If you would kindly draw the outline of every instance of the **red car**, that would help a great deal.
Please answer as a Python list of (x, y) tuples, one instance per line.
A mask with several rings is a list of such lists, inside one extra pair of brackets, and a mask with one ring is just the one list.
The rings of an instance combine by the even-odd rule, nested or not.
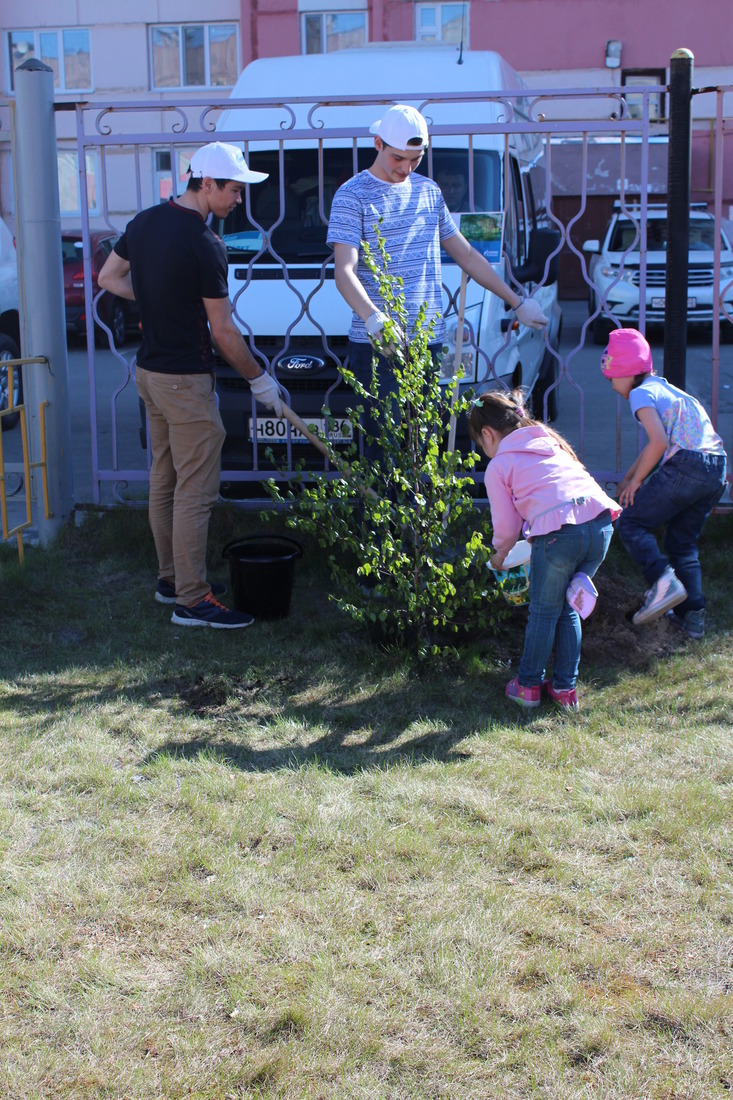
[[(86, 312), (84, 280), (82, 234), (80, 229), (62, 231), (62, 251), (67, 335), (86, 336)], [(99, 300), (97, 307), (98, 316), (111, 331), (115, 347), (121, 347), (124, 343), (129, 330), (138, 331), (139, 314), (135, 303), (105, 292)], [(118, 237), (118, 233), (106, 230), (90, 230), (92, 281), (92, 298), (100, 291), (97, 281), (98, 274)], [(108, 336), (100, 326), (95, 324), (96, 343), (107, 346)]]

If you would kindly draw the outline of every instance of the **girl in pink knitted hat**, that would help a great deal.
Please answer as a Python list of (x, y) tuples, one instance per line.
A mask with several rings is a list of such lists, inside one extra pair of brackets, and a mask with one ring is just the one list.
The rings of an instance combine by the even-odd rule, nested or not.
[[(650, 345), (637, 330), (614, 329), (601, 362), (602, 373), (611, 380), (614, 391), (630, 402), (631, 411), (646, 431), (649, 440), (618, 486), (618, 500), (624, 509), (616, 524), (617, 533), (632, 558), (641, 566), (648, 589), (642, 606), (633, 617), (634, 624), (646, 623), (667, 614), (671, 623), (690, 637), (699, 639), (704, 636), (705, 608), (697, 543), (705, 520), (721, 496), (726, 483), (726, 456), (723, 444), (701, 403), (654, 373)], [(654, 532), (665, 524), (664, 554), (660, 549)]]

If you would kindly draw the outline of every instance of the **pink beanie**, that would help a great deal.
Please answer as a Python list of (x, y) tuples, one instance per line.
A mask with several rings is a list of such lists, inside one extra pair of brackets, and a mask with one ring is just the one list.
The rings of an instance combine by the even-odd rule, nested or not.
[(643, 335), (634, 329), (621, 328), (613, 330), (610, 334), (607, 347), (601, 359), (601, 371), (608, 378), (634, 376), (643, 373), (651, 373), (653, 369), (651, 349)]

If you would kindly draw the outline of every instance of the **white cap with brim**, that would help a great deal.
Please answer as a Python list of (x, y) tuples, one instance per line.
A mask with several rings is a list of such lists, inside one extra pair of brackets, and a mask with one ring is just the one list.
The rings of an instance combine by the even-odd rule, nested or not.
[(209, 178), (219, 180), (228, 180), (245, 183), (259, 183), (268, 178), (268, 174), (251, 170), (248, 166), (241, 150), (230, 144), (219, 142), (213, 142), (202, 147), (193, 154), (190, 164), (191, 176), (195, 178)]
[(418, 110), (408, 105), (400, 104), (395, 104), (384, 114), (382, 118), (370, 126), (370, 133), (380, 137), (386, 145), (405, 152), (417, 148), (416, 138), (422, 146), (428, 146), (428, 132), (426, 120)]

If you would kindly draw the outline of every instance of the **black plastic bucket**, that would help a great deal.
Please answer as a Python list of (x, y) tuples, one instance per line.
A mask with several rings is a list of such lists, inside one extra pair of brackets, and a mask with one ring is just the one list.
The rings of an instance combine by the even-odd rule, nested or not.
[(223, 548), (222, 557), (229, 562), (234, 606), (237, 610), (250, 613), (257, 619), (276, 619), (286, 617), (289, 613), (296, 559), (302, 556), (302, 548), (296, 540), (282, 535), (263, 534), (242, 537), (231, 541)]

